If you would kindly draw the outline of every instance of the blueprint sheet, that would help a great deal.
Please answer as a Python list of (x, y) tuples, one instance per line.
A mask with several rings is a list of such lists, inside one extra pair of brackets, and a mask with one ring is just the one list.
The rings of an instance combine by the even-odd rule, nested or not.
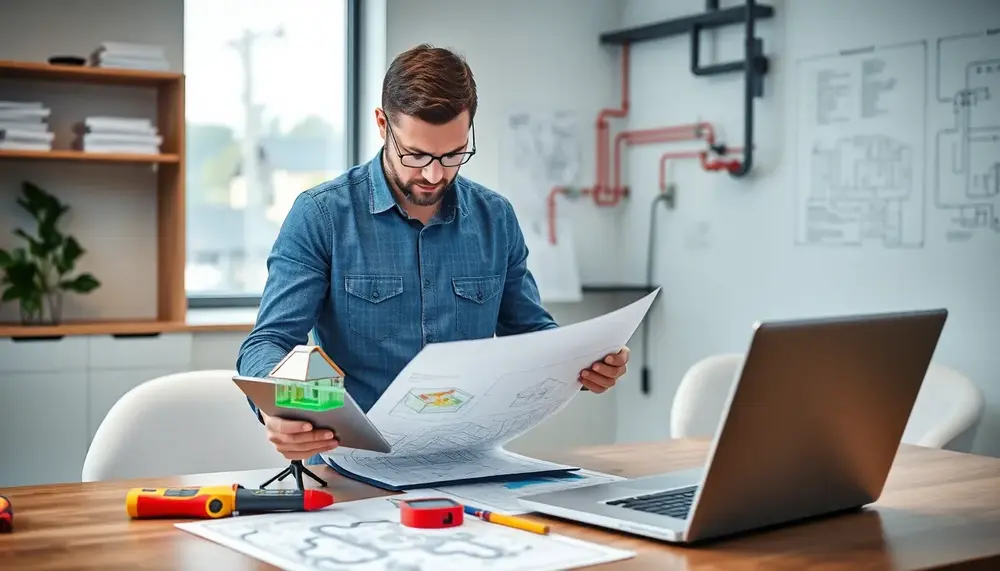
[(635, 332), (658, 293), (658, 289), (638, 301), (600, 317), (554, 329), (520, 335), (427, 345), (398, 375), (367, 415), (393, 447), (389, 454), (339, 448), (327, 457), (339, 467), (357, 476), (404, 489), (477, 478), (536, 473), (568, 468), (503, 451), (503, 446), (563, 409), (580, 392), (579, 373), (592, 363), (620, 350)]
[(623, 480), (624, 477), (587, 470), (580, 470), (563, 474), (505, 481), (446, 486), (413, 491), (409, 494), (430, 497), (448, 496), (457, 502), (494, 512), (512, 515), (524, 514), (532, 511), (522, 507), (517, 499), (524, 495), (551, 492)]
[[(542, 535), (466, 517), (460, 527), (435, 530), (413, 529), (400, 525), (398, 508), (385, 497), (335, 504), (319, 511), (244, 516), (174, 524), (180, 529), (288, 571), (342, 570), (347, 571), (407, 571), (478, 570), (505, 571), (529, 569), (543, 571), (584, 567), (631, 558), (635, 553), (554, 534)], [(396, 495), (394, 499), (403, 499), (406, 495)]]

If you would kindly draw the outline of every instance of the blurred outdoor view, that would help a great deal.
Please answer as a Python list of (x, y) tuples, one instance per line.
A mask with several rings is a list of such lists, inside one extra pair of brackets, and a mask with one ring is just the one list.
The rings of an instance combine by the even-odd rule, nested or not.
[(187, 247), (186, 286), (189, 296), (259, 296), (267, 277), (266, 259), (282, 221), (297, 194), (318, 183), (336, 177), (347, 168), (345, 124), (346, 110), (346, 0), (185, 0), (184, 68), (186, 76), (187, 180)]

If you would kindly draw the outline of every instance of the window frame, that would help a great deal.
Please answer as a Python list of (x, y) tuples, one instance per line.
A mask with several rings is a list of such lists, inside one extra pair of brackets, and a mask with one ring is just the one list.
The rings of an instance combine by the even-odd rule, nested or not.
[[(360, 158), (360, 131), (359, 127), (361, 91), (362, 61), (361, 53), (362, 39), (362, 19), (361, 10), (362, 0), (344, 0), (346, 11), (346, 32), (345, 36), (346, 60), (345, 103), (345, 146), (347, 165), (357, 165)], [(188, 309), (213, 309), (258, 308), (261, 301), (261, 295), (190, 294), (185, 291)]]

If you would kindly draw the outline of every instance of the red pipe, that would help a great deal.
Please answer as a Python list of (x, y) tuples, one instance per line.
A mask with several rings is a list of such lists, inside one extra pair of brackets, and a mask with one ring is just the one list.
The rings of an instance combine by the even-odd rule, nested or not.
[(603, 108), (598, 115), (596, 123), (596, 142), (595, 146), (596, 156), (596, 178), (593, 193), (595, 200), (599, 203), (602, 192), (607, 185), (608, 169), (607, 159), (608, 139), (608, 127), (607, 118), (612, 117), (622, 118), (626, 117), (629, 109), (629, 44), (625, 43), (621, 47), (622, 62), (621, 77), (621, 108)]
[(688, 140), (694, 140), (698, 138), (697, 125), (681, 125), (656, 129), (650, 129), (618, 132), (615, 140), (614, 183), (611, 189), (614, 195), (614, 203), (616, 203), (624, 191), (621, 185), (621, 173), (622, 143), (639, 144), (661, 143)]

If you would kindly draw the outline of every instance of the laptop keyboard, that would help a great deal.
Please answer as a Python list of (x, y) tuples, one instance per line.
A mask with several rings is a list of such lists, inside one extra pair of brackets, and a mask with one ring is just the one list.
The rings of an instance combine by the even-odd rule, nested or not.
[(692, 487), (676, 489), (605, 502), (609, 505), (686, 520), (698, 487)]

